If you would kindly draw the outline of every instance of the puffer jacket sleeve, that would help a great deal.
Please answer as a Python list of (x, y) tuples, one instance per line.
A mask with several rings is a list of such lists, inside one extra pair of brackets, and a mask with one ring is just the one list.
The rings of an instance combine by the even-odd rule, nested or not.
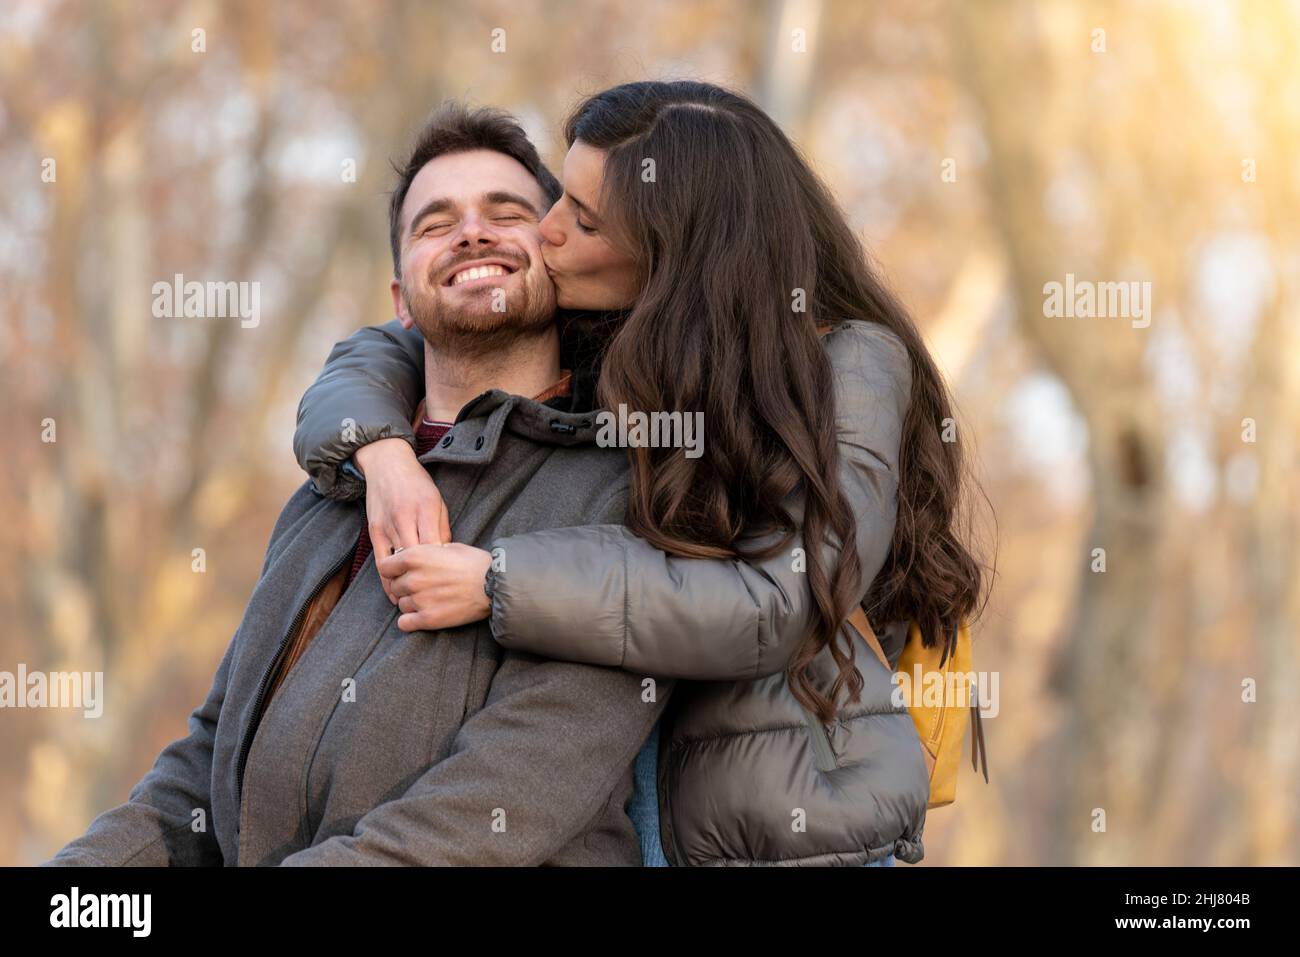
[[(804, 546), (798, 535), (784, 551), (762, 561), (682, 558), (666, 554), (617, 524), (547, 530), (499, 539), (493, 543), (494, 564), (488, 575), (492, 632), (501, 645), (553, 658), (619, 667), (641, 674), (698, 680), (749, 680), (783, 671), (811, 622), (813, 596), (793, 550)], [(852, 320), (827, 333), (823, 341), (834, 370), (841, 485), (856, 518), (856, 542), (862, 573), (858, 593), (865, 594), (887, 557), (896, 521), (898, 455), (911, 384), (910, 360), (900, 339), (879, 325)], [(827, 543), (822, 550), (828, 563), (837, 562), (839, 549)], [(801, 503), (791, 500), (791, 515), (801, 521)], [(752, 539), (761, 544), (779, 537)]]
[(396, 318), (384, 325), (365, 327), (334, 346), (319, 376), (304, 394), (299, 404), (294, 450), (300, 466), (308, 473), (319, 492), (327, 498), (348, 501), (364, 496), (364, 480), (346, 467), (357, 448), (384, 438), (404, 438), (414, 449), (415, 439), (410, 423), (424, 391), (423, 366), (423, 340), (417, 330), (405, 330)]

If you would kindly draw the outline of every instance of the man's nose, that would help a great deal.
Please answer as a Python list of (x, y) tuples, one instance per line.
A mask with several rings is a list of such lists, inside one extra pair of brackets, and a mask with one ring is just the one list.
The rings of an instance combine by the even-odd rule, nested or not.
[(491, 246), (499, 243), (499, 236), (485, 220), (476, 216), (469, 216), (462, 221), (461, 228), (455, 243), (456, 247), (461, 249), (477, 246)]

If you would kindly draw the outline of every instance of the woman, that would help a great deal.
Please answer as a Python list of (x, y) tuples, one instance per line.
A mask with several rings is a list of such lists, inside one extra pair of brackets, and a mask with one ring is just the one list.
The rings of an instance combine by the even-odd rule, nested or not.
[[(647, 863), (700, 864), (884, 864), (921, 859), (928, 780), (910, 716), (890, 702), (890, 674), (842, 622), (857, 602), (895, 655), (908, 620), (916, 620), (931, 646), (973, 610), (980, 587), (979, 568), (953, 529), (962, 476), (960, 444), (940, 441), (941, 421), (952, 414), (944, 387), (910, 319), (872, 274), (863, 251), (830, 195), (777, 126), (746, 98), (706, 83), (648, 82), (621, 85), (586, 99), (567, 122), (563, 195), (540, 225), (559, 306), (606, 317), (569, 323), (567, 341), (596, 342), (601, 407), (704, 413), (703, 455), (688, 458), (680, 449), (632, 447), (626, 525), (555, 529), (494, 541), (509, 563), (469, 582), (387, 582), (410, 631), (487, 618), (500, 644), (551, 657), (623, 667), (639, 674), (688, 678), (637, 762), (640, 787), (630, 810), (647, 840)], [(368, 523), (377, 551), (447, 539), (450, 526), (429, 476), (412, 454), (410, 418), (420, 397), (419, 358), (385, 329), (366, 329), (340, 344), (302, 402), (294, 448), (324, 495), (358, 496), (349, 455), (364, 474)], [(446, 594), (474, 595), (484, 583), (489, 594), (447, 619)], [(354, 440), (340, 441), (337, 409), (355, 419)]]

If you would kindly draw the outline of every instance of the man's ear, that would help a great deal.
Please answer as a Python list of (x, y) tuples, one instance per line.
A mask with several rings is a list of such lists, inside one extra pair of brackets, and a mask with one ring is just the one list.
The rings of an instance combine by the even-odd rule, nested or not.
[(399, 320), (404, 329), (411, 330), (414, 325), (401, 292), (401, 284), (399, 278), (393, 277), (390, 282), (390, 290), (393, 300), (395, 317)]

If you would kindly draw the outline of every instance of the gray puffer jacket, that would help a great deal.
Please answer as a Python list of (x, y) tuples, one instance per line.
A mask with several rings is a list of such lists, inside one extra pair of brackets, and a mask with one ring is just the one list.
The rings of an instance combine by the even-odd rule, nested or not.
[[(890, 673), (860, 641), (856, 663), (866, 682), (859, 703), (844, 706), (834, 724), (825, 727), (792, 696), (784, 672), (811, 620), (811, 591), (793, 551), (804, 543), (796, 536), (787, 551), (761, 561), (679, 558), (657, 550), (619, 524), (550, 529), (502, 538), (491, 544), (505, 558), (489, 576), (492, 633), (501, 645), (555, 659), (613, 666), (641, 675), (682, 678), (662, 725), (658, 768), (661, 836), (666, 857), (674, 866), (864, 864), (892, 855), (910, 864), (921, 860), (929, 783), (921, 745), (907, 711), (892, 704)], [(888, 555), (896, 518), (898, 453), (911, 384), (910, 361), (899, 339), (878, 324), (847, 320), (822, 338), (834, 369), (841, 486), (855, 513), (863, 596)], [(395, 322), (361, 330), (337, 345), (300, 404), (294, 452), (323, 494), (344, 500), (364, 495), (364, 483), (349, 461), (358, 446), (386, 437), (414, 438), (409, 423), (423, 387), (421, 339)], [(879, 635), (892, 664), (897, 662), (907, 625), (897, 621)], [(828, 652), (814, 662), (827, 688), (835, 668)], [(802, 506), (792, 495), (790, 513), (801, 520)], [(836, 549), (823, 547), (828, 561), (836, 561)]]

